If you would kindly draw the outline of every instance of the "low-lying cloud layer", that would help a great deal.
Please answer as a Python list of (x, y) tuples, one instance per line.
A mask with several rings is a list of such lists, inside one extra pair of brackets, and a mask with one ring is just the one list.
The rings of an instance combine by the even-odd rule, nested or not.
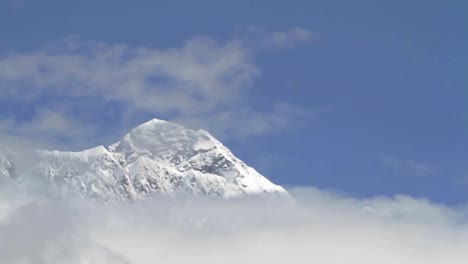
[(158, 199), (135, 205), (100, 205), (85, 201), (67, 200), (25, 195), (10, 189), (3, 189), (0, 201), (0, 263), (77, 263), (131, 263), (135, 264), (158, 263), (325, 263), (333, 264), (350, 263), (372, 264), (376, 263), (423, 264), (450, 263), (465, 263), (468, 256), (468, 232), (463, 209), (450, 208), (405, 196), (360, 200), (310, 188), (290, 190), (296, 201), (283, 201), (254, 198), (227, 201), (206, 198), (176, 197), (169, 199)]

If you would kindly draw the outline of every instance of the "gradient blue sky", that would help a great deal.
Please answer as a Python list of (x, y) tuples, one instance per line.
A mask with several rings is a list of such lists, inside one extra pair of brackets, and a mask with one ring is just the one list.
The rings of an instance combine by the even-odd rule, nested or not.
[[(116, 141), (128, 129), (152, 117), (174, 120), (207, 129), (217, 136), (241, 158), (277, 183), (290, 186), (307, 185), (336, 190), (362, 197), (402, 193), (448, 204), (463, 204), (468, 198), (468, 2), (462, 0), (442, 1), (428, 0), (402, 1), (305, 1), (245, 0), (227, 1), (213, 0), (189, 1), (175, 0), (128, 1), (0, 0), (0, 128), (3, 132), (48, 141), (63, 148), (79, 148)], [(168, 86), (159, 92), (187, 84), (195, 89), (192, 99), (203, 98), (213, 106), (193, 113), (182, 108), (185, 102), (179, 100), (166, 107), (144, 107), (120, 94), (117, 100), (112, 95), (112, 87), (105, 87), (106, 91), (82, 92), (77, 85), (76, 92), (68, 92), (67, 85), (75, 80), (74, 71), (62, 73), (59, 66), (43, 65), (43, 53), (50, 57), (69, 54), (85, 59), (81, 67), (101, 65), (92, 59), (96, 55), (123, 45), (126, 51), (117, 60), (122, 66), (143, 47), (158, 59), (159, 54), (182, 54), (175, 59), (177, 63), (194, 56), (203, 65), (223, 60), (228, 54), (238, 54), (234, 68), (218, 78), (209, 92), (205, 92), (193, 79), (182, 81), (173, 77), (149, 75), (150, 83), (141, 89), (151, 90), (154, 85)], [(76, 78), (88, 85), (94, 84), (78, 78), (95, 79), (91, 71)], [(99, 77), (113, 79), (115, 71), (105, 69)], [(60, 74), (67, 74), (66, 82), (56, 81)], [(235, 100), (223, 98), (225, 93), (234, 93)], [(30, 79), (31, 72), (39, 75), (37, 79)], [(105, 65), (112, 69), (112, 57)], [(221, 93), (211, 98), (212, 90)], [(56, 123), (74, 120), (67, 125)], [(221, 124), (221, 119), (232, 124)]]

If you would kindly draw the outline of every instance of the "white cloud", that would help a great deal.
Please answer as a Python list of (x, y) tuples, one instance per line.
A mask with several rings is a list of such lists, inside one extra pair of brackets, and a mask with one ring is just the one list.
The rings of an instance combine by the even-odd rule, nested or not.
[[(130, 118), (143, 113), (175, 120), (197, 120), (196, 124), (209, 129), (217, 119), (216, 131), (240, 131), (222, 134), (233, 136), (240, 135), (245, 136), (269, 133), (272, 127), (285, 128), (300, 117), (292, 106), (287, 109), (278, 109), (277, 105), (288, 105), (277, 101), (271, 112), (260, 112), (251, 105), (248, 95), (260, 70), (254, 62), (250, 47), (243, 41), (234, 40), (219, 42), (209, 38), (197, 38), (189, 40), (179, 47), (166, 49), (143, 47), (132, 47), (121, 44), (108, 44), (86, 41), (71, 37), (65, 40), (35, 51), (10, 55), (0, 58), (0, 96), (32, 105), (39, 104), (35, 119), (28, 124), (20, 124), (25, 121), (13, 120), (13, 126), (19, 129), (60, 132), (73, 139), (82, 134), (73, 131), (96, 131), (91, 122), (74, 122), (73, 111), (38, 112), (43, 108), (54, 108), (48, 105), (66, 101), (69, 106), (80, 104), (85, 97), (100, 101), (103, 106), (110, 103), (119, 104), (124, 110), (120, 122), (131, 121), (124, 125), (128, 127), (135, 125)], [(309, 32), (302, 29), (293, 29), (286, 32), (261, 33), (269, 39), (274, 46), (293, 46), (309, 38)], [(88, 130), (81, 127), (73, 128), (84, 124), (89, 125)], [(3, 124), (12, 123), (9, 119), (3, 120)]]
[(0, 61), (0, 80), (3, 87), (0, 92), (4, 96), (13, 96), (25, 99), (34, 99), (40, 96), (56, 95), (70, 97), (97, 97), (106, 100), (121, 102), (136, 110), (157, 111), (163, 113), (174, 111), (183, 113), (190, 112), (204, 112), (212, 110), (220, 104), (231, 103), (237, 101), (259, 71), (250, 60), (248, 54), (240, 44), (234, 41), (220, 44), (210, 39), (195, 39), (187, 42), (180, 48), (164, 50), (145, 48), (133, 48), (123, 45), (109, 45), (101, 43), (88, 43), (70, 39), (66, 45), (55, 49), (49, 48), (26, 54), (10, 55)]
[(467, 258), (468, 234), (464, 211), (405, 196), (383, 197), (362, 200), (341, 196), (311, 188), (290, 190), (296, 199), (295, 203), (261, 199), (221, 200), (191, 197), (155, 200), (140, 206), (109, 205), (105, 206), (62, 199), (58, 200), (33, 197), (18, 199), (18, 194), (0, 192), (0, 262), (11, 263), (59, 263), (63, 264), (106, 263), (131, 263), (140, 264), (160, 262), (167, 263), (285, 263), (311, 263), (414, 264), (465, 263)]

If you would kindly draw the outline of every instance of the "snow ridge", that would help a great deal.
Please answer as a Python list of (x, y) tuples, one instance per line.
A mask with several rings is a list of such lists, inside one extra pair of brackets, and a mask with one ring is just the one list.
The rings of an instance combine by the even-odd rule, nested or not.
[[(157, 119), (154, 119), (135, 128), (120, 141), (107, 147), (101, 146), (78, 152), (47, 151), (43, 150), (38, 151), (39, 161), (28, 174), (29, 177), (39, 177), (47, 182), (48, 186), (60, 193), (67, 193), (71, 192), (83, 198), (94, 198), (102, 201), (119, 200), (140, 200), (157, 195), (181, 192), (196, 194), (219, 196), (226, 198), (262, 194), (287, 195), (285, 189), (273, 183), (233, 155), (230, 150), (204, 130), (196, 130), (187, 129), (180, 125)], [(12, 162), (0, 153), (0, 178), (12, 178), (14, 169)]]

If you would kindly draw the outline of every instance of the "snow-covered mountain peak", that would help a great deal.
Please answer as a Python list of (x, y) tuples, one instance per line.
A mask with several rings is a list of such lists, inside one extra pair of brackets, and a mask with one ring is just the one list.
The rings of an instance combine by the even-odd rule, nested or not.
[(135, 128), (120, 141), (110, 146), (108, 149), (124, 153), (127, 158), (133, 159), (139, 156), (145, 156), (155, 160), (164, 161), (178, 157), (182, 158), (194, 153), (189, 152), (207, 151), (216, 148), (221, 149), (225, 147), (207, 132), (203, 130), (196, 130), (188, 129), (178, 124), (173, 123), (157, 119), (154, 119)]
[[(29, 174), (43, 177), (56, 189), (63, 190), (71, 190), (83, 197), (92, 197), (103, 201), (112, 200), (129, 200), (142, 199), (149, 196), (178, 192), (184, 192), (230, 197), (251, 194), (287, 194), (283, 188), (272, 183), (255, 170), (233, 155), (231, 151), (206, 131), (188, 129), (178, 124), (157, 119), (153, 119), (133, 129), (118, 142), (107, 147), (101, 146), (77, 152), (49, 151), (38, 151), (40, 162)], [(11, 171), (10, 161), (0, 159), (0, 175)]]
[(160, 120), (154, 119), (137, 127), (124, 137), (122, 141), (123, 143), (127, 143), (129, 147), (132, 147), (136, 149), (149, 149), (153, 152), (157, 152), (168, 148), (177, 147), (181, 144), (183, 144), (192, 137), (192, 131), (186, 129), (180, 125)]

